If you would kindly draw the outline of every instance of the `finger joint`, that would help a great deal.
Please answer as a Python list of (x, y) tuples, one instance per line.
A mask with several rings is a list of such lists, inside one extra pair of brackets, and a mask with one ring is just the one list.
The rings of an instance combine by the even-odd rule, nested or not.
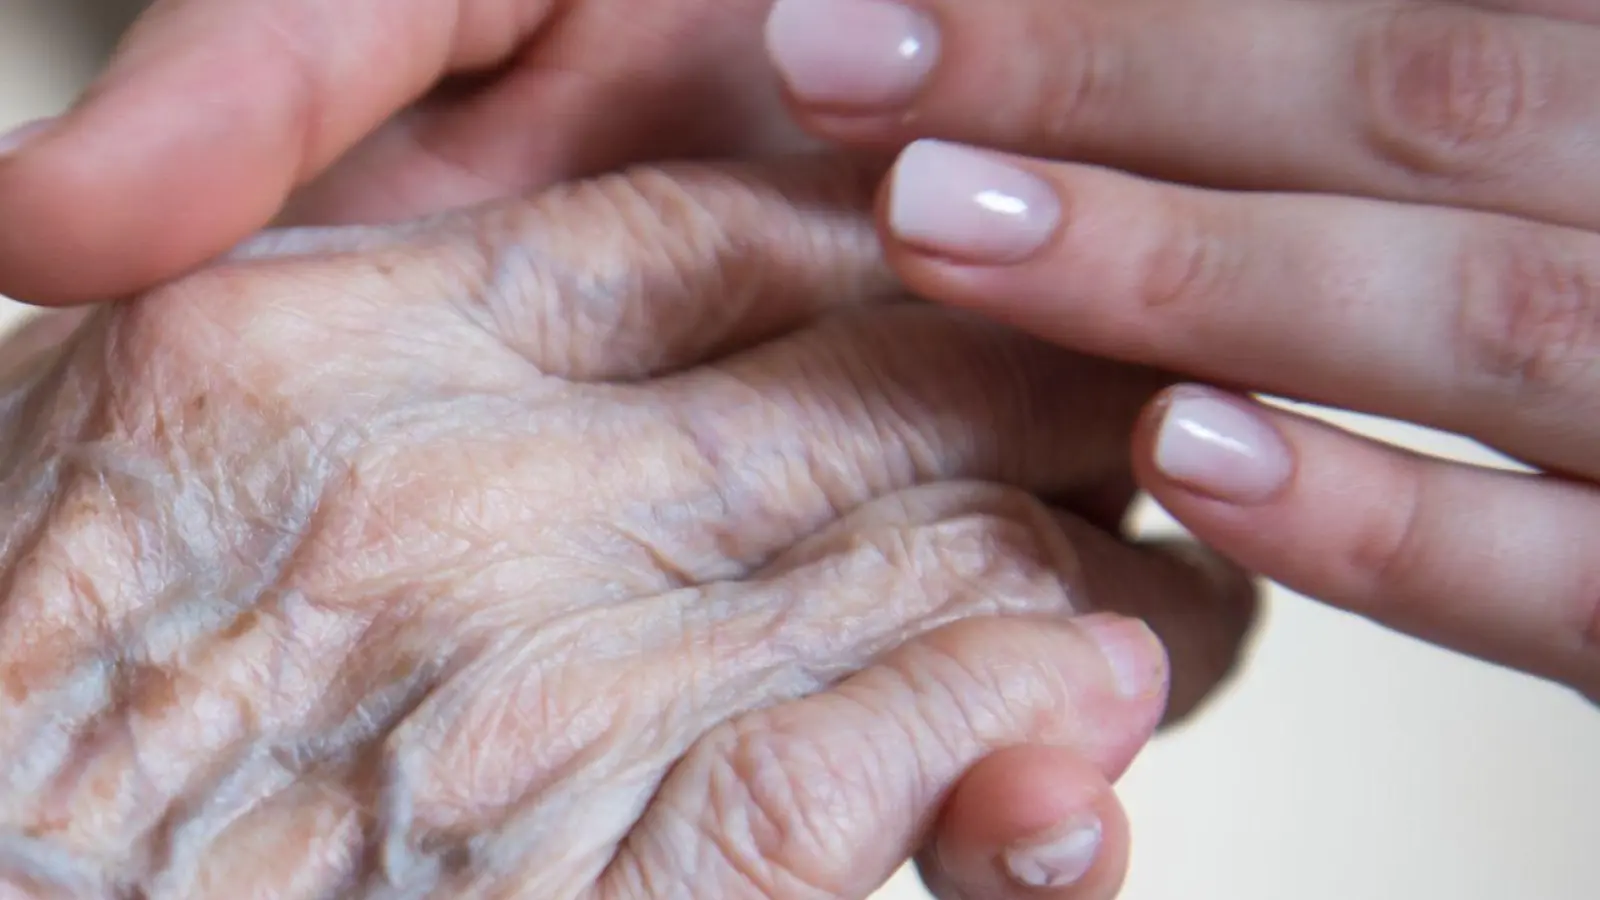
[(1226, 242), (1205, 211), (1188, 202), (1170, 202), (1159, 217), (1162, 222), (1142, 260), (1138, 276), (1141, 280), (1137, 296), (1141, 310), (1163, 312), (1170, 308), (1182, 306), (1204, 309), (1215, 305), (1228, 295), (1234, 270)]
[(1474, 241), (1464, 243), (1458, 265), (1458, 303), (1457, 342), (1458, 368), (1467, 383), (1486, 385), (1491, 391), (1529, 400), (1565, 392), (1594, 366), (1595, 351), (1600, 348), (1600, 269), (1594, 262), (1600, 254), (1582, 252), (1593, 248), (1558, 244), (1522, 226), (1513, 226), (1513, 232), (1494, 234), (1487, 249)]
[[(1109, 102), (1121, 82), (1122, 59), (1117, 50), (1118, 42), (1103, 37), (1103, 27), (1085, 13), (1055, 4), (1043, 4), (1033, 15), (1038, 17), (1028, 22), (1029, 33), (1040, 45), (1055, 48), (1053, 53), (1027, 55), (1020, 64), (1028, 68), (1022, 83), (1031, 84), (1031, 89), (1015, 93), (1023, 105), (1015, 112), (1032, 125), (1033, 139), (1024, 143), (1040, 148), (1060, 149), (1081, 144), (1089, 130), (1088, 124), (1098, 111), (1113, 108)], [(1049, 35), (1042, 41), (1037, 35)]]
[(1410, 175), (1454, 181), (1481, 178), (1490, 167), (1503, 168), (1522, 137), (1535, 133), (1530, 114), (1540, 106), (1540, 81), (1536, 76), (1536, 54), (1530, 50), (1523, 34), (1487, 15), (1441, 7), (1405, 7), (1384, 13), (1366, 37), (1366, 50), (1358, 55), (1372, 116), (1372, 139), (1382, 156), (1402, 166)]
[(1361, 528), (1350, 559), (1358, 578), (1356, 596), (1368, 598), (1365, 603), (1352, 603), (1359, 613), (1374, 614), (1373, 598), (1394, 598), (1409, 595), (1409, 585), (1417, 583), (1419, 574), (1425, 567), (1423, 559), (1429, 521), (1426, 513), (1428, 502), (1426, 485), (1419, 473), (1411, 469), (1408, 461), (1402, 461), (1385, 481), (1386, 487), (1382, 494), (1387, 501), (1375, 507), (1365, 527)]
[[(709, 779), (710, 811), (714, 818), (702, 831), (717, 855), (758, 898), (798, 898), (843, 896), (850, 886), (838, 870), (837, 861), (849, 858), (851, 848), (837, 845), (843, 823), (825, 820), (814, 813), (848, 814), (851, 805), (843, 795), (828, 797), (830, 791), (842, 791), (837, 762), (803, 739), (778, 729), (730, 725), (716, 743), (723, 744), (720, 759)], [(757, 716), (754, 721), (770, 727), (778, 721)]]

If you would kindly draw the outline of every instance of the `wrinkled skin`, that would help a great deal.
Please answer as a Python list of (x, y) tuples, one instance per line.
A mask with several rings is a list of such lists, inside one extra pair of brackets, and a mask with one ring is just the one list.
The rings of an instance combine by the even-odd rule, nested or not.
[(986, 752), (1025, 742), (1070, 747), (1113, 773), (1125, 764), (1159, 716), (1165, 673), (1151, 670), (1131, 697), (1070, 616), (1103, 607), (1185, 624), (1172, 664), (1201, 690), (1228, 668), (1248, 617), (1248, 594), (1181, 556), (1138, 550), (1033, 497), (1093, 496), (1125, 481), (1125, 443), (1140, 403), (1160, 385), (1150, 374), (1077, 358), (951, 313), (899, 301), (871, 241), (869, 176), (805, 163), (783, 171), (648, 170), (404, 229), (272, 233), (215, 267), (134, 302), (94, 312), (70, 338), (36, 332), (4, 395), (0, 563), (0, 897), (257, 897), (796, 898), (865, 896), (917, 847), (942, 795)]

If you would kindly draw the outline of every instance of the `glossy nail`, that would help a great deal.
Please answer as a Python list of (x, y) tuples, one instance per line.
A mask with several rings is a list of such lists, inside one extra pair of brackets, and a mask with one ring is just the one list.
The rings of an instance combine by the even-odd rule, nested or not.
[(1023, 886), (1036, 889), (1054, 889), (1068, 887), (1080, 881), (1091, 871), (1103, 841), (1103, 828), (1099, 820), (1091, 814), (1082, 814), (1040, 834), (1018, 842), (1004, 851), (1003, 860), (1009, 875)]
[(0, 157), (15, 153), (54, 124), (55, 118), (37, 120), (25, 123), (11, 130), (0, 136)]
[(1119, 694), (1128, 699), (1144, 697), (1162, 689), (1165, 683), (1167, 662), (1165, 651), (1158, 637), (1143, 621), (1112, 614), (1096, 613), (1079, 617), (1074, 621), (1078, 628), (1092, 640), (1107, 662)]
[(901, 155), (890, 176), (889, 227), (899, 241), (970, 264), (1004, 264), (1022, 261), (1037, 252), (1053, 235), (1061, 219), (1061, 206), (1049, 184), (993, 154), (939, 141), (925, 140), (911, 144)]
[(1292, 460), (1288, 447), (1276, 430), (1245, 401), (1235, 400), (1196, 388), (1183, 388), (1173, 392), (1161, 422), (1155, 444), (1155, 465), (1165, 477), (1215, 499), (1240, 504), (1253, 504), (1266, 501), (1283, 488), (1292, 473)]
[(765, 34), (769, 54), (790, 92), (803, 102), (826, 106), (865, 108), (893, 106), (911, 101), (934, 66), (938, 55), (938, 31), (930, 20), (912, 7), (887, 0), (778, 0), (769, 14)]

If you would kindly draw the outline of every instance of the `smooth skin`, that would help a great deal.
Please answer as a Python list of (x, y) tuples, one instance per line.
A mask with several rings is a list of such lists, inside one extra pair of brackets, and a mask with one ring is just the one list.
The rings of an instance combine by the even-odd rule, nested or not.
[(662, 2), (518, 0), (157, 0), (130, 31), (104, 73), (66, 116), (15, 135), (0, 163), (0, 293), (41, 305), (75, 305), (138, 293), (217, 257), (272, 221), (325, 224), (398, 222), (641, 162), (687, 157), (738, 155), (806, 143), (783, 113), (774, 76), (762, 53), (759, 35), (768, 0), (666, 0)]
[[(1163, 367), (1222, 387), (1178, 386), (1152, 404), (1134, 449), (1141, 483), (1202, 541), (1289, 587), (1446, 646), (1525, 670), (1600, 698), (1600, 256), (1600, 93), (1600, 6), (1562, 0), (1501, 0), (1483, 4), (1270, 0), (995, 0), (913, 0), (898, 23), (915, 23), (913, 43), (856, 41), (862, 59), (832, 58), (833, 76), (816, 77), (815, 9), (841, 0), (781, 0), (767, 35), (798, 116), (813, 133), (854, 147), (905, 148), (884, 189), (882, 226), (894, 268), (919, 295), (1000, 318), (1077, 350)], [(1249, 393), (1280, 395), (1419, 423), (1477, 438), (1533, 471), (1492, 470), (1417, 456), (1257, 402)]]

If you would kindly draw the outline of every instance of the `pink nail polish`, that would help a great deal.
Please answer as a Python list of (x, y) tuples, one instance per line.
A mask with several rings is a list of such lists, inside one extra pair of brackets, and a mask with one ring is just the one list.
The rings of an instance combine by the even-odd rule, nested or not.
[(1289, 481), (1293, 466), (1289, 448), (1277, 431), (1247, 403), (1197, 388), (1181, 388), (1173, 394), (1159, 428), (1154, 451), (1154, 464), (1166, 477), (1216, 499), (1239, 504), (1263, 503), (1279, 491)]
[(896, 237), (907, 244), (964, 262), (997, 265), (1019, 262), (1033, 255), (1049, 241), (1061, 221), (1061, 206), (1051, 186), (1032, 174), (1010, 164), (997, 155), (939, 141), (917, 141), (903, 151), (890, 176), (889, 227)]
[(810, 104), (855, 107), (891, 107), (911, 100), (935, 65), (938, 52), (938, 35), (935, 26), (916, 9), (890, 0), (778, 0), (768, 17), (765, 35), (769, 54), (791, 93)]

